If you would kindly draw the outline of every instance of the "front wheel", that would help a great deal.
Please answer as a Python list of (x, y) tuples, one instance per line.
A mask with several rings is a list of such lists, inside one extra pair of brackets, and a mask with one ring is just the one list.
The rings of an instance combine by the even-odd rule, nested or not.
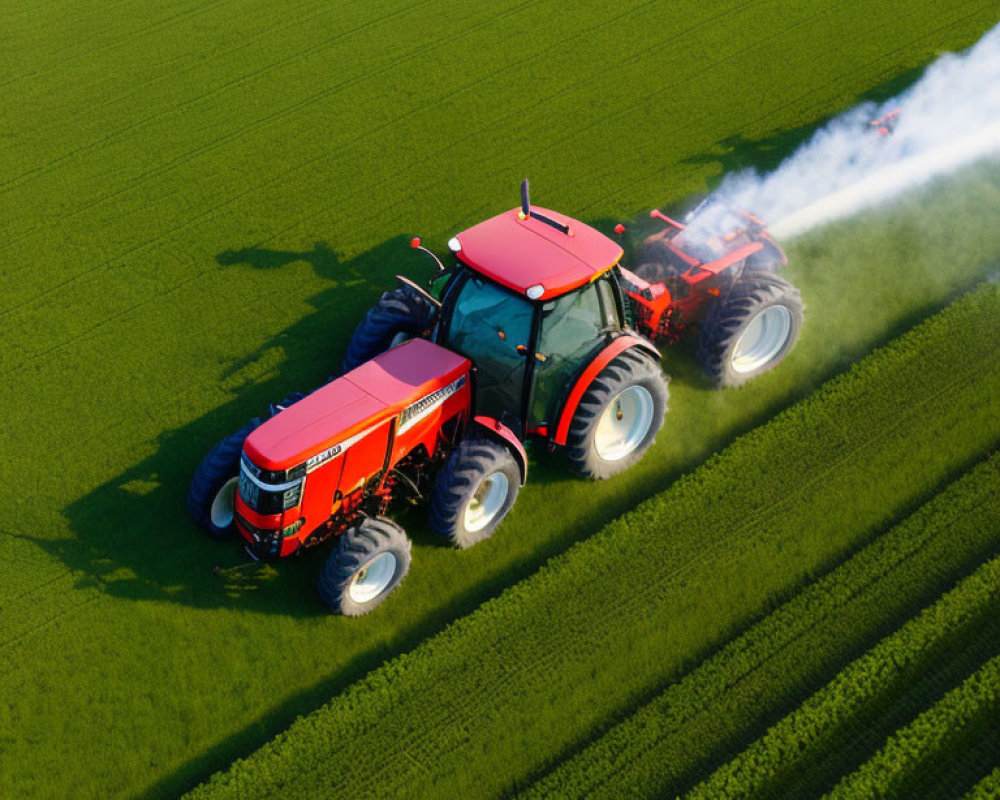
[(430, 522), (435, 531), (446, 537), (457, 547), (465, 549), (489, 537), (500, 524), (515, 502), (520, 485), (520, 470), (509, 450), (498, 443), (487, 439), (467, 439), (462, 441), (439, 472), (430, 502)]
[(720, 387), (738, 386), (776, 366), (792, 349), (801, 331), (804, 309), (799, 291), (782, 277), (769, 273), (753, 271), (747, 273), (723, 300), (717, 301), (710, 310), (700, 331), (699, 346), (700, 359), (707, 374)]
[(594, 479), (605, 479), (622, 472), (640, 460), (662, 426), (668, 402), (667, 380), (656, 362), (648, 355), (638, 349), (630, 349), (615, 358), (598, 374), (582, 397), (570, 425), (567, 441), (567, 456), (573, 468), (582, 475)]
[(348, 616), (358, 616), (368, 613), (384, 601), (389, 594), (405, 577), (411, 562), (410, 541), (401, 527), (386, 517), (364, 518), (360, 523), (341, 534), (336, 551), (329, 557), (319, 576), (317, 590), (322, 600), (333, 612)]
[(239, 482), (241, 454), (245, 440), (253, 430), (261, 424), (262, 420), (255, 418), (241, 429), (218, 443), (204, 458), (196, 470), (191, 482), (187, 499), (187, 506), (196, 523), (214, 537), (228, 536), (235, 532), (234, 509)]

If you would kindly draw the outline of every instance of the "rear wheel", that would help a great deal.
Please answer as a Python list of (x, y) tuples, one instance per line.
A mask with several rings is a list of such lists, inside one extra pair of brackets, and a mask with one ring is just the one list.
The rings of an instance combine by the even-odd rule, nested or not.
[(322, 600), (332, 611), (348, 616), (358, 616), (367, 613), (379, 605), (404, 578), (410, 566), (410, 541), (401, 527), (386, 517), (364, 518), (360, 523), (341, 534), (336, 551), (329, 557), (320, 574), (317, 589)]
[(700, 332), (700, 358), (707, 374), (721, 387), (737, 386), (777, 365), (792, 349), (801, 331), (804, 307), (798, 290), (781, 277), (769, 273), (754, 271), (746, 273), (725, 299), (712, 306)]
[(485, 439), (468, 439), (461, 442), (438, 474), (430, 504), (430, 521), (433, 528), (459, 548), (467, 548), (489, 537), (502, 521), (515, 502), (520, 484), (520, 470), (509, 450), (498, 443)]
[(573, 468), (586, 477), (597, 479), (608, 478), (630, 467), (640, 459), (651, 444), (662, 425), (668, 402), (667, 381), (659, 367), (650, 356), (637, 349), (630, 349), (618, 356), (599, 373), (583, 396), (570, 425), (567, 441), (567, 455)]
[(241, 456), (244, 442), (251, 432), (263, 422), (256, 417), (240, 430), (219, 442), (204, 458), (196, 470), (190, 486), (187, 501), (189, 511), (197, 523), (212, 536), (220, 537), (235, 533), (234, 509), (239, 480)]
[(410, 286), (405, 285), (384, 293), (376, 305), (368, 311), (357, 327), (349, 343), (342, 367), (344, 372), (355, 368), (400, 342), (417, 335), (430, 327), (437, 312), (437, 307), (424, 295)]

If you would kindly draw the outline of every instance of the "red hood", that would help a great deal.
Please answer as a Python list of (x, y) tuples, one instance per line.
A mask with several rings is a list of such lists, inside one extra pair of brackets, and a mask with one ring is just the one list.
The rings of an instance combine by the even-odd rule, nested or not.
[(257, 466), (272, 471), (287, 470), (302, 463), (312, 455), (342, 442), (399, 414), (404, 408), (428, 394), (450, 383), (468, 371), (471, 363), (462, 356), (425, 340), (416, 339), (392, 349), (327, 384), (267, 421), (251, 433), (245, 444), (245, 451)]

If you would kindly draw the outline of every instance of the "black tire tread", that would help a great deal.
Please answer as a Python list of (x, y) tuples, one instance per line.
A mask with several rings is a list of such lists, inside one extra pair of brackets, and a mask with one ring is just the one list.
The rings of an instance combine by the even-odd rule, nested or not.
[(409, 286), (405, 285), (383, 293), (377, 304), (368, 311), (355, 330), (348, 345), (342, 364), (342, 372), (348, 372), (388, 349), (394, 337), (401, 332), (413, 337), (430, 327), (437, 313), (437, 307), (423, 294)]
[[(371, 612), (403, 580), (410, 566), (411, 543), (402, 527), (386, 517), (366, 518), (340, 535), (336, 549), (322, 568), (317, 583), (317, 590), (322, 601), (334, 612), (349, 616), (358, 616)], [(390, 549), (396, 556), (400, 565), (391, 585), (373, 601), (360, 606), (350, 599), (347, 592), (351, 579), (358, 570), (379, 553)]]
[[(491, 440), (482, 438), (470, 438), (462, 441), (446, 462), (437, 475), (429, 509), (429, 521), (434, 530), (460, 548), (467, 548), (490, 536), (499, 525), (516, 498), (520, 475), (518, 466), (507, 448)], [(470, 493), (484, 476), (502, 468), (517, 475), (517, 480), (511, 481), (512, 498), (508, 501), (507, 508), (492, 524), (478, 532), (465, 532), (459, 517), (464, 511)]]
[[(782, 277), (769, 271), (747, 271), (729, 293), (711, 307), (699, 332), (699, 359), (708, 377), (720, 387), (737, 386), (777, 365), (793, 347), (800, 331), (804, 308), (799, 290)], [(730, 352), (747, 320), (764, 308), (779, 303), (786, 305), (793, 313), (793, 329), (784, 349), (764, 367), (751, 373), (741, 374), (733, 373), (729, 368)]]
[[(567, 437), (566, 455), (575, 471), (585, 477), (596, 480), (607, 478), (624, 470), (638, 461), (653, 442), (662, 424), (669, 397), (668, 380), (652, 357), (637, 348), (630, 348), (611, 361), (594, 379), (582, 397), (572, 420)], [(611, 399), (626, 388), (637, 383), (645, 383), (654, 395), (654, 401), (661, 399), (664, 413), (654, 413), (654, 419), (645, 442), (632, 453), (617, 463), (602, 462), (592, 448), (593, 434), (600, 416)]]
[(239, 474), (241, 456), (244, 442), (249, 435), (263, 420), (255, 417), (249, 423), (214, 446), (199, 464), (192, 478), (187, 497), (187, 508), (197, 524), (212, 536), (219, 537), (230, 535), (234, 529), (234, 525), (222, 530), (212, 524), (210, 514), (211, 506), (216, 494), (225, 482)]

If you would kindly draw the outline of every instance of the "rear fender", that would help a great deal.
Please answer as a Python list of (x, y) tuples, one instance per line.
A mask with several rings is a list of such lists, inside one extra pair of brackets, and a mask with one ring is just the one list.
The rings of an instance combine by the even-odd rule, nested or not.
[(518, 465), (521, 477), (521, 486), (526, 483), (528, 468), (526, 452), (522, 443), (509, 427), (494, 418), (483, 415), (476, 415), (474, 421), (476, 430), (482, 433), (488, 438), (498, 442), (509, 449)]
[(561, 413), (553, 442), (559, 445), (566, 445), (570, 425), (582, 397), (598, 374), (616, 357), (627, 350), (633, 348), (639, 349), (655, 358), (658, 363), (661, 356), (656, 347), (646, 340), (633, 334), (626, 334), (616, 338), (601, 351), (597, 355), (583, 371), (577, 379), (570, 392)]

